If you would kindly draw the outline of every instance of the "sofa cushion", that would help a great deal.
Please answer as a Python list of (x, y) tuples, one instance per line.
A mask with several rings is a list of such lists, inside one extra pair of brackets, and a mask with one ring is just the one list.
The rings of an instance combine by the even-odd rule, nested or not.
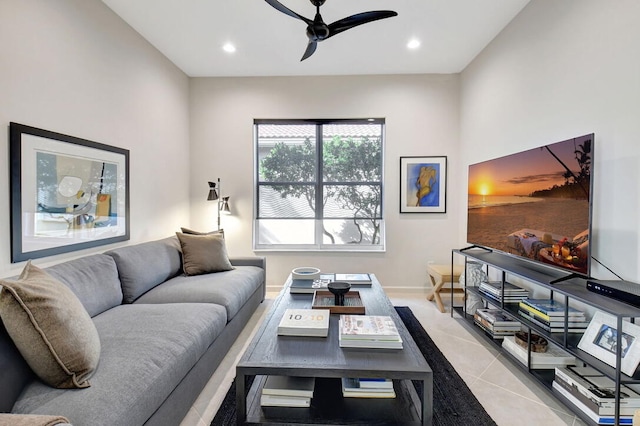
[(73, 292), (65, 285), (42, 270), (28, 262), (18, 280), (1, 280), (2, 289), (0, 293), (0, 314), (7, 331), (22, 355), (35, 373), (49, 385), (61, 388), (84, 388), (89, 386), (88, 379), (96, 368), (100, 355), (100, 340), (96, 329), (89, 315)]
[(176, 236), (163, 239), (124, 247), (108, 251), (104, 254), (112, 256), (116, 263), (122, 287), (124, 303), (131, 303), (145, 292), (168, 279), (177, 275), (181, 270), (180, 247)]
[(183, 270), (186, 275), (197, 275), (217, 272), (228, 271), (233, 269), (228, 257), (224, 238), (223, 234), (186, 234), (178, 232), (177, 235), (180, 242), (183, 260)]
[(123, 299), (123, 295), (116, 265), (113, 257), (102, 254), (97, 254), (83, 257), (52, 266), (45, 269), (46, 272), (66, 285), (72, 290), (92, 317), (108, 309), (121, 304)]
[(144, 304), (173, 303), (177, 302), (190, 303), (194, 302), (213, 303), (224, 306), (229, 320), (233, 319), (237, 313), (257, 290), (261, 288), (265, 280), (264, 269), (254, 266), (237, 266), (234, 270), (223, 272), (193, 276), (187, 276), (183, 275), (173, 278), (151, 290), (134, 302)]
[(102, 342), (102, 354), (99, 367), (92, 378), (92, 386), (79, 392), (72, 392), (51, 388), (35, 382), (28, 386), (14, 406), (13, 413), (55, 413), (67, 417), (74, 426), (117, 425), (142, 425), (158, 408), (202, 356), (223, 330), (226, 323), (225, 309), (218, 305), (194, 303), (192, 304), (134, 305), (122, 305), (109, 310), (93, 318)]
[(10, 412), (15, 402), (27, 384), (37, 379), (37, 378), (15, 345), (15, 344), (7, 332), (1, 320), (0, 323), (0, 412)]

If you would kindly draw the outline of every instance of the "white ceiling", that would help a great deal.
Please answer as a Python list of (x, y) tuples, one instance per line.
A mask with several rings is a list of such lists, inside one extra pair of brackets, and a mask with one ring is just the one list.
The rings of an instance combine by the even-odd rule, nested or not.
[[(455, 73), (462, 71), (471, 61), (520, 11), (530, 0), (328, 0), (321, 8), (321, 14), (327, 24), (354, 14), (372, 10), (395, 10), (398, 16), (369, 23), (348, 30), (320, 43), (314, 55), (304, 61), (299, 62), (307, 45), (306, 24), (278, 11), (262, 0), (101, 0), (190, 77), (218, 76), (260, 76)], [(315, 8), (309, 0), (280, 0), (286, 7), (310, 19), (315, 16)], [(422, 45), (416, 50), (407, 50), (406, 45), (410, 38), (418, 38)], [(229, 41), (238, 48), (234, 54), (223, 52), (222, 46)]]

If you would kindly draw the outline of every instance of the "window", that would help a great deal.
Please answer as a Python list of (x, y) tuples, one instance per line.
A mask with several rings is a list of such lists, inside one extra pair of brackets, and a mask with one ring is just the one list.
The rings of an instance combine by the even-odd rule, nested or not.
[(255, 120), (256, 170), (254, 249), (270, 249), (384, 251), (384, 227), (382, 207), (383, 145), (384, 119), (360, 120)]

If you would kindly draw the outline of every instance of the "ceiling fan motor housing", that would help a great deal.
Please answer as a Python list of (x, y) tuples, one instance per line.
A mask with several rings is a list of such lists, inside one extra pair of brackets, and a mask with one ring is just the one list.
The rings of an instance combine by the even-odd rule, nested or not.
[(313, 24), (312, 24), (307, 27), (307, 35), (310, 40), (319, 41), (326, 39), (330, 35), (330, 31), (328, 27), (320, 18), (320, 22), (316, 19)]

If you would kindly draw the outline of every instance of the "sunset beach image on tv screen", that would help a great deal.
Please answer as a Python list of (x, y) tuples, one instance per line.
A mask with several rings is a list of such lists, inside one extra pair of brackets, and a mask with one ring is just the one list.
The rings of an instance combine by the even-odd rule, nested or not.
[(591, 134), (479, 163), (470, 165), (468, 180), (468, 212), (467, 239), (469, 243), (521, 256), (588, 276), (590, 261), (590, 229), (593, 134)]

